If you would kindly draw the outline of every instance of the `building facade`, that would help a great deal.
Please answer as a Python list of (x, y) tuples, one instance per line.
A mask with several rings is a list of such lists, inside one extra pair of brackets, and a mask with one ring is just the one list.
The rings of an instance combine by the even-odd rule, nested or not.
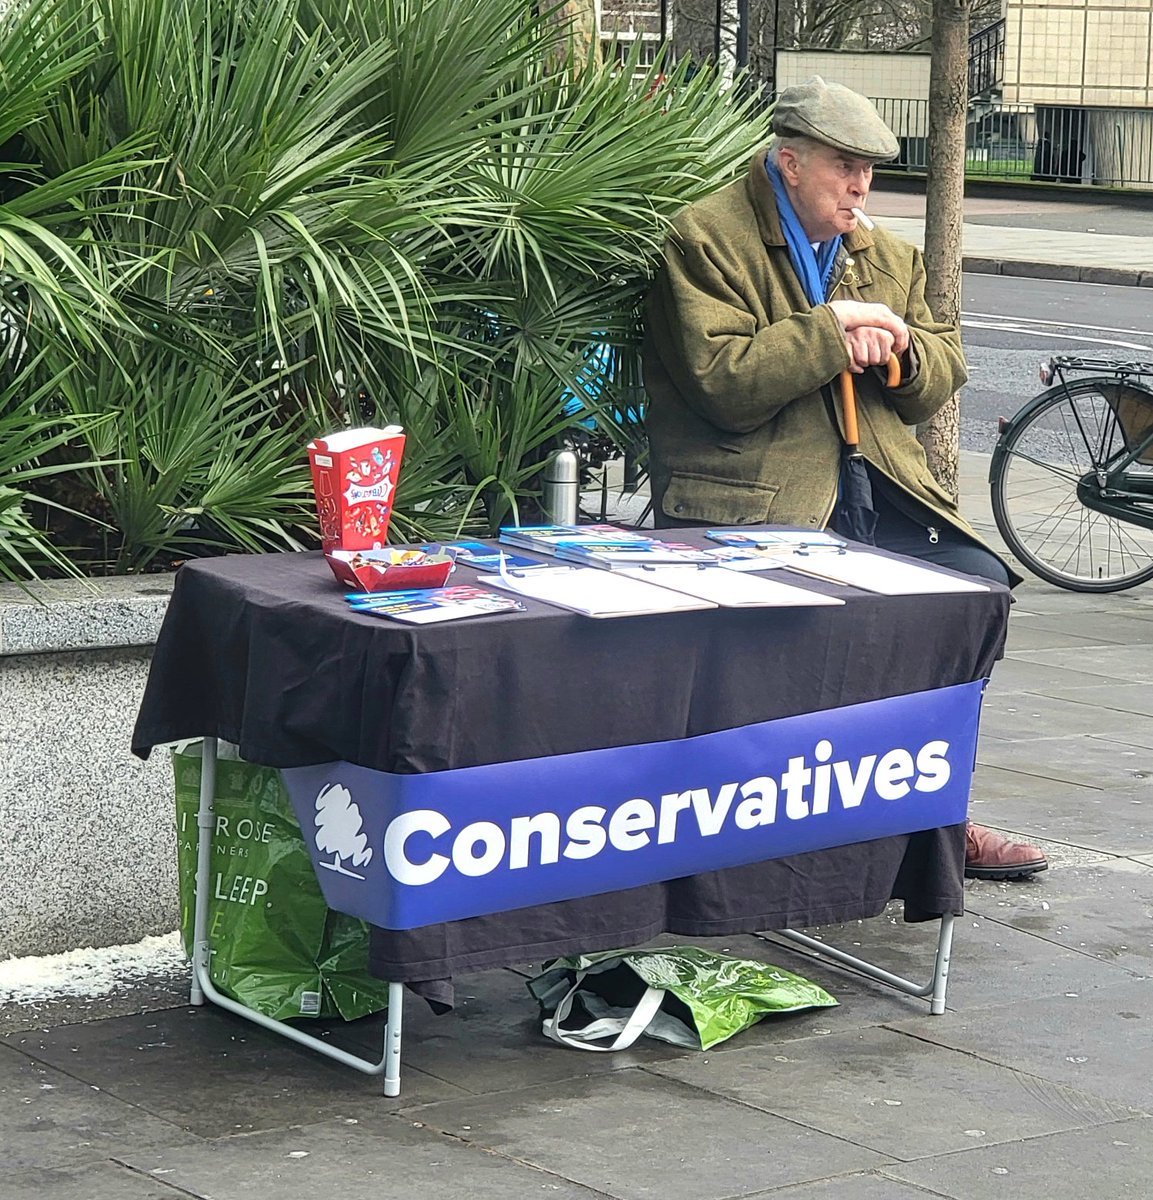
[(1006, 0), (1003, 105), (1031, 116), (1035, 176), (1065, 181), (1153, 189), (1153, 0)]

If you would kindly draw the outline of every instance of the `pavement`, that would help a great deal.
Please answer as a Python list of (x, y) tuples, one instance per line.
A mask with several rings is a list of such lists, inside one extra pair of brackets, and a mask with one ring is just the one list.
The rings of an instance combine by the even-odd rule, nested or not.
[[(964, 203), (963, 266), (965, 271), (1126, 286), (1153, 286), (1153, 208), (1141, 203), (1142, 197), (1153, 202), (1153, 195), (1130, 195), (1125, 201), (1069, 187), (1062, 191), (1043, 186), (1030, 190), (1027, 185), (1004, 191), (977, 186), (970, 187)], [(905, 182), (882, 176), (877, 181), (866, 208), (889, 229), (923, 248), (925, 203), (924, 193), (910, 190)]]
[[(1153, 1189), (1153, 635), (1153, 588), (1095, 597), (1062, 591), (1030, 578), (1017, 591), (1006, 653), (987, 694), (972, 807), (974, 818), (1043, 845), (1051, 868), (1027, 883), (970, 882), (955, 942), (947, 1013), (931, 1017), (925, 1003), (786, 947), (770, 935), (718, 939), (719, 948), (797, 970), (832, 990), (840, 1007), (766, 1020), (707, 1053), (686, 1052), (650, 1040), (613, 1055), (580, 1054), (545, 1041), (525, 981), (537, 964), (458, 977), (456, 1011), (438, 1018), (416, 999), (406, 1005), (401, 1097), (386, 1100), (378, 1083), (215, 1008), (190, 1008), (183, 973), (157, 978), (105, 1001), (0, 1006), (0, 1200), (263, 1200), (422, 1200), (509, 1200), (545, 1196), (569, 1200), (748, 1200), (917, 1200), (921, 1198), (1048, 1200), (1147, 1198)], [(933, 927), (904, 925), (895, 909), (873, 920), (817, 930), (818, 936), (908, 977), (928, 978), (935, 938)], [(1016, 264), (1035, 250), (1047, 213), (1036, 211), (1031, 225), (966, 223), (966, 243)], [(1133, 234), (1113, 234), (1098, 230), (1047, 229), (1051, 267), (1078, 265), (1117, 237), (1122, 258)], [(965, 453), (962, 464), (963, 508), (993, 541), (982, 455)], [(367, 1056), (380, 1045), (378, 1017), (330, 1030), (333, 1040)], [(878, 196), (872, 211), (913, 233), (917, 215), (892, 211), (911, 198)]]

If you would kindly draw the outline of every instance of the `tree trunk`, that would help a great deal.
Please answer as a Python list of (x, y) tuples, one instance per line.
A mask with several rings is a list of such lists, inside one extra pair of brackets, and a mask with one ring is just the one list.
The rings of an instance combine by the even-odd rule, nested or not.
[[(959, 323), (961, 303), (962, 230), (965, 163), (965, 140), (968, 93), (968, 43), (971, 0), (934, 0), (929, 103), (928, 159), (926, 194), (925, 254), (928, 304), (938, 321)], [(934, 475), (943, 488), (956, 499), (959, 489), (959, 397), (955, 395), (918, 433)]]
[(574, 61), (578, 70), (590, 61), (590, 53), (595, 52), (597, 64), (601, 61), (601, 50), (599, 38), (600, 24), (600, 0), (566, 0), (558, 6), (549, 6), (549, 17), (562, 30), (561, 45), (556, 56), (563, 61), (571, 44)]
[(718, 0), (716, 7), (716, 59), (722, 78), (731, 86), (738, 66), (738, 27), (741, 20), (737, 0)]

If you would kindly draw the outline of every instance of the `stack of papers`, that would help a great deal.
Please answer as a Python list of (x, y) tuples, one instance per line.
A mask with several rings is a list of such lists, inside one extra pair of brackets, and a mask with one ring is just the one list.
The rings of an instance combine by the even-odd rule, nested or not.
[(716, 602), (593, 567), (558, 566), (522, 572), (505, 570), (498, 576), (481, 576), (478, 582), (596, 618), (605, 618), (715, 608)]
[(737, 529), (706, 529), (706, 537), (725, 546), (736, 547), (754, 547), (781, 550), (798, 547), (824, 547), (837, 548), (846, 546), (846, 541), (821, 529), (809, 528), (794, 529), (769, 527), (763, 528), (742, 527)]
[(713, 564), (735, 571), (756, 571), (776, 569), (787, 565), (786, 559), (793, 553), (793, 548), (788, 546), (768, 547), (750, 545), (748, 546), (721, 546), (710, 549), (705, 552), (712, 560)]
[(551, 525), (502, 527), (499, 540), (504, 543), (551, 554), (562, 546), (642, 546), (653, 541), (648, 536), (606, 524), (591, 524), (587, 525)]
[(711, 563), (713, 559), (711, 551), (682, 544), (664, 542), (653, 539), (645, 542), (611, 545), (586, 545), (562, 543), (552, 552), (561, 559), (614, 570), (637, 564), (680, 564)]
[(618, 574), (649, 582), (707, 600), (723, 607), (793, 607), (841, 605), (845, 601), (790, 584), (743, 574), (721, 566), (664, 565), (660, 566), (622, 569)]
[(347, 594), (345, 598), (354, 612), (416, 624), (434, 623), (501, 612), (523, 611), (524, 606), (511, 597), (465, 585), (443, 588)]
[(455, 553), (456, 561), (480, 570), (500, 570), (502, 558), (508, 567), (525, 568), (534, 568), (545, 564), (522, 555), (517, 555), (479, 541), (464, 541), (445, 544), (444, 550)]
[(505, 527), (501, 531), (500, 540), (507, 544), (524, 547), (568, 561), (611, 569), (634, 563), (683, 563), (711, 562), (710, 552), (681, 543), (668, 542), (633, 531), (610, 525), (546, 525)]
[(863, 550), (846, 550), (842, 552), (796, 553), (786, 561), (789, 570), (817, 578), (885, 595), (914, 595), (919, 594), (990, 591), (988, 586), (973, 579), (946, 573), (927, 566)]

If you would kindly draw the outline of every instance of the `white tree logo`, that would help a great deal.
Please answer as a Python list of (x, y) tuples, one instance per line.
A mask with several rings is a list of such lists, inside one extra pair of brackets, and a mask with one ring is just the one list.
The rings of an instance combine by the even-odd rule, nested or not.
[(353, 866), (363, 866), (372, 860), (373, 850), (367, 844), (367, 838), (363, 831), (361, 815), (347, 788), (340, 784), (330, 784), (320, 791), (315, 801), (317, 834), (315, 839), (318, 850), (323, 853), (332, 853), (335, 860), (331, 863), (320, 861), (319, 866), (359, 879), (366, 877), (341, 866), (341, 859), (350, 859)]

